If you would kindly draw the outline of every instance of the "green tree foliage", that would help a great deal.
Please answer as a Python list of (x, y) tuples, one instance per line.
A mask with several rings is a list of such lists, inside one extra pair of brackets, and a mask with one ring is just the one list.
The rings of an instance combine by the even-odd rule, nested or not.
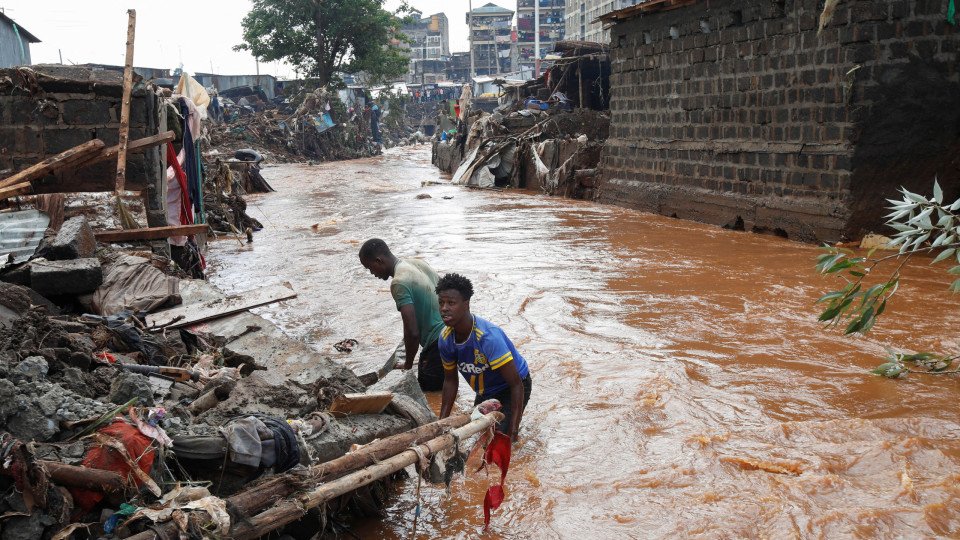
[[(931, 265), (951, 260), (957, 263), (948, 270), (949, 274), (960, 276), (960, 200), (947, 205), (943, 201), (943, 193), (939, 183), (935, 180), (932, 197), (928, 198), (901, 188), (902, 200), (887, 199), (891, 204), (887, 224), (897, 232), (887, 247), (898, 249), (897, 253), (876, 258), (874, 249), (865, 256), (858, 256), (850, 250), (824, 245), (824, 253), (817, 258), (816, 270), (822, 274), (839, 275), (846, 283), (842, 289), (826, 293), (817, 302), (827, 304), (819, 319), (831, 327), (843, 324), (845, 334), (861, 333), (866, 334), (884, 312), (888, 302), (898, 291), (902, 268), (911, 257), (920, 253), (934, 255)], [(907, 364), (915, 366), (925, 373), (959, 373), (960, 369), (949, 369), (960, 356), (946, 356), (925, 352), (909, 354), (888, 350), (887, 361), (872, 371), (878, 375), (894, 378), (915, 370), (908, 368)], [(898, 266), (878, 280), (873, 277), (878, 266), (889, 261), (896, 262)], [(949, 286), (952, 293), (960, 292), (960, 277)]]
[(234, 49), (250, 51), (256, 58), (266, 61), (282, 60), (288, 62), (308, 77), (315, 77), (322, 87), (334, 82), (336, 73), (366, 73), (368, 82), (377, 83), (402, 75), (407, 69), (408, 57), (398, 44), (406, 39), (399, 29), (403, 22), (402, 15), (410, 10), (404, 3), (395, 13), (383, 9), (384, 0), (253, 0), (253, 8), (242, 21), (244, 42)]

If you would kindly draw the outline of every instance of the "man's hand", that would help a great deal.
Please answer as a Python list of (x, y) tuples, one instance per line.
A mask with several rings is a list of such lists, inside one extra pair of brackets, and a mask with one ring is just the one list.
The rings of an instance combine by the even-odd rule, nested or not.
[(412, 366), (412, 362), (406, 361), (399, 361), (395, 364), (394, 369), (399, 370), (407, 370), (412, 369), (413, 365)]

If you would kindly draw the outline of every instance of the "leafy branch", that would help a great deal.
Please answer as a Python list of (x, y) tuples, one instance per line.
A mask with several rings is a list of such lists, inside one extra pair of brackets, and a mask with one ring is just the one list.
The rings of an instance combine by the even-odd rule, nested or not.
[[(884, 312), (889, 301), (899, 290), (902, 268), (913, 255), (921, 253), (937, 254), (930, 264), (935, 264), (954, 258), (958, 264), (947, 270), (951, 275), (960, 275), (960, 198), (948, 206), (943, 203), (943, 191), (935, 179), (932, 198), (928, 198), (901, 188), (902, 200), (887, 199), (891, 204), (886, 224), (898, 232), (886, 246), (899, 250), (895, 254), (874, 258), (875, 247), (865, 256), (858, 256), (851, 250), (826, 245), (823, 252), (817, 259), (816, 269), (821, 274), (839, 275), (847, 283), (843, 288), (827, 293), (818, 299), (817, 303), (827, 303), (818, 319), (829, 327), (845, 324), (844, 334), (866, 334)], [(890, 351), (886, 362), (871, 372), (893, 378), (912, 371), (906, 367), (907, 362), (923, 368), (925, 373), (956, 373), (960, 370), (947, 370), (960, 356), (945, 357), (931, 353), (904, 354)], [(887, 261), (896, 259), (901, 260), (894, 270), (878, 282), (867, 287), (867, 280), (878, 266)], [(960, 291), (960, 278), (956, 278), (948, 289), (955, 293)]]

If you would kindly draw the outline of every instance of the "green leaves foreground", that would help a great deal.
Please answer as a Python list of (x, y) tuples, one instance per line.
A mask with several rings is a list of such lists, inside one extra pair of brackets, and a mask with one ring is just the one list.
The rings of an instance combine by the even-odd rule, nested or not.
[[(887, 224), (897, 232), (886, 246), (890, 249), (897, 248), (897, 253), (874, 259), (875, 247), (865, 256), (858, 256), (851, 250), (825, 245), (817, 260), (816, 269), (821, 274), (835, 274), (847, 283), (842, 289), (827, 293), (817, 300), (818, 304), (827, 303), (818, 319), (829, 327), (844, 325), (844, 334), (866, 334), (884, 312), (888, 302), (898, 292), (901, 276), (900, 271), (912, 255), (919, 253), (937, 253), (930, 264), (956, 260), (958, 264), (951, 267), (947, 273), (960, 276), (960, 219), (956, 213), (960, 208), (960, 199), (949, 205), (943, 205), (943, 191), (935, 179), (932, 198), (928, 198), (901, 188), (902, 200), (887, 199), (891, 204)], [(893, 378), (912, 371), (906, 367), (907, 363), (923, 368), (923, 373), (957, 373), (947, 370), (957, 357), (946, 357), (928, 353), (905, 354), (889, 351), (887, 362), (871, 371), (878, 375)], [(898, 265), (881, 281), (872, 285), (865, 283), (873, 270), (882, 263), (890, 260), (899, 261)], [(960, 293), (960, 277), (952, 282), (949, 290)]]

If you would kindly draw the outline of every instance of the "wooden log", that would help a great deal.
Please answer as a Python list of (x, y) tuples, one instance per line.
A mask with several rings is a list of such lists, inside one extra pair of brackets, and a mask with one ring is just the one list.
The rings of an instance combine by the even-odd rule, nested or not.
[[(365, 486), (399, 471), (419, 461), (419, 454), (412, 448), (378, 463), (321, 485), (313, 490), (281, 503), (247, 520), (235, 523), (231, 526), (230, 537), (239, 540), (252, 540), (304, 517), (309, 510), (335, 498)], [(494, 411), (450, 433), (438, 437), (418, 446), (420, 453), (426, 458), (442, 450), (452, 447), (457, 441), (466, 439), (491, 427), (504, 415)]]
[(104, 143), (97, 138), (50, 157), (7, 178), (0, 181), (0, 188), (2, 188), (33, 181), (67, 166), (71, 166), (96, 154), (103, 149)]
[(163, 239), (178, 236), (189, 236), (206, 232), (208, 228), (208, 224), (196, 224), (194, 225), (168, 226), (134, 229), (126, 229), (99, 231), (95, 231), (95, 236), (98, 241), (103, 242), (112, 242), (137, 241)]
[(32, 185), (28, 182), (24, 182), (0, 189), (0, 200), (5, 200), (13, 197), (30, 194), (33, 192)]
[[(305, 482), (317, 483), (331, 481), (357, 470), (377, 463), (422, 442), (431, 440), (453, 429), (466, 425), (470, 420), (469, 414), (461, 414), (418, 427), (412, 430), (372, 442), (355, 451), (328, 462), (311, 466), (309, 476), (287, 473), (274, 476), (250, 486), (226, 499), (227, 506), (240, 515), (249, 516), (257, 514), (281, 501), (295, 492)], [(168, 538), (178, 532), (176, 526), (172, 521), (156, 527), (160, 538)], [(151, 540), (157, 537), (151, 530), (126, 539)]]
[(129, 128), (130, 106), (133, 76), (133, 62), (136, 20), (136, 13), (135, 9), (128, 9), (128, 23), (126, 49), (123, 83), (123, 92), (119, 130), (119, 141), (117, 154), (116, 193), (124, 192), (126, 177), (126, 157), (128, 144)]
[(123, 477), (111, 471), (64, 464), (59, 462), (41, 460), (40, 464), (45, 468), (54, 482), (65, 487), (77, 487), (108, 494), (123, 493), (127, 487)]
[[(111, 471), (70, 465), (54, 461), (38, 460), (39, 464), (46, 470), (50, 478), (56, 484), (67, 487), (77, 487), (108, 494), (123, 493), (127, 487), (123, 477)], [(0, 468), (0, 474), (8, 476), (12, 474), (11, 468)]]

